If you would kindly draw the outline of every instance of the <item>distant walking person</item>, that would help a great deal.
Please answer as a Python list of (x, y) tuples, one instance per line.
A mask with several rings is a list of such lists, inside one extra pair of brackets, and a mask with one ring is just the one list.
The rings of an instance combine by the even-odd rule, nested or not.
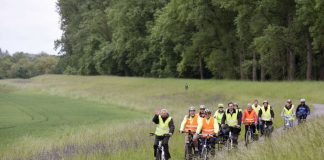
[(309, 114), (310, 116), (310, 109), (308, 105), (306, 105), (305, 99), (301, 99), (300, 102), (300, 103), (297, 108), (296, 111), (296, 116), (298, 120), (298, 124), (300, 124), (303, 120), (304, 122)]
[[(155, 135), (154, 150), (154, 157), (156, 157), (156, 149), (157, 151), (159, 141), (162, 140), (162, 146), (164, 147), (165, 151), (165, 156), (166, 160), (170, 159), (171, 157), (169, 150), (168, 143), (170, 137), (174, 132), (175, 127), (174, 124), (173, 120), (169, 115), (168, 111), (165, 109), (161, 109), (163, 110), (157, 111), (152, 120), (157, 125), (155, 133), (156, 137)], [(169, 136), (166, 136), (167, 135)]]
[(186, 82), (185, 87), (186, 92), (189, 88), (189, 86)]

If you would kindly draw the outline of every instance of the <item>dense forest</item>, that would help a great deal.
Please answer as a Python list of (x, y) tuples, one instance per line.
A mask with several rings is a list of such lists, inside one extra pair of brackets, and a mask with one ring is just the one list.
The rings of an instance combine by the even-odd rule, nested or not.
[(62, 72), (64, 68), (59, 68), (59, 65), (57, 65), (59, 61), (59, 56), (49, 55), (45, 53), (35, 54), (30, 54), (21, 52), (17, 52), (12, 55), (10, 55), (8, 51), (3, 51), (0, 47), (0, 79), (9, 78), (28, 78), (39, 75), (46, 74), (57, 74), (62, 73)]
[(58, 0), (57, 6), (61, 19), (61, 28), (64, 34), (54, 43), (61, 55), (59, 64), (66, 74), (98, 75), (100, 74), (107, 75), (157, 77), (203, 78), (254, 80), (309, 80), (324, 79), (324, 0), (318, 0), (90, 0)]

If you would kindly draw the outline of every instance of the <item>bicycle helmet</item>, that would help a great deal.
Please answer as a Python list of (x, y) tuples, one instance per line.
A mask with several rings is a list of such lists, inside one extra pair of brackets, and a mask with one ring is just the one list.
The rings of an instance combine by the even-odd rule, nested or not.
[(192, 107), (189, 107), (189, 111), (196, 111), (196, 110), (194, 106), (190, 106)]
[(208, 109), (205, 109), (205, 114), (206, 114), (210, 113), (211, 115), (212, 111)]
[(224, 108), (224, 104), (218, 104), (218, 108)]
[(204, 105), (200, 105), (200, 109), (206, 109), (206, 106)]
[(305, 102), (306, 100), (305, 99), (301, 99), (300, 102)]

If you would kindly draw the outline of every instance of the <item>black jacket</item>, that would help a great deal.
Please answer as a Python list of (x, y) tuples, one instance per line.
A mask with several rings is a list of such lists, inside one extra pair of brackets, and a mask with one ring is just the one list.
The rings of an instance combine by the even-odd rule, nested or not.
[[(270, 106), (270, 110), (271, 118), (274, 118), (274, 112), (272, 108)], [(260, 109), (258, 115), (258, 117), (261, 117), (262, 115), (262, 109)], [(269, 109), (269, 105), (268, 107), (265, 107), (265, 111), (267, 111)]]
[[(239, 125), (241, 125), (242, 113), (243, 112), (238, 112), (237, 116), (238, 124)], [(226, 111), (224, 114), (223, 118), (222, 116), (222, 120), (221, 124), (225, 124), (226, 120), (226, 113), (227, 112), (228, 113), (230, 113), (228, 109)], [(236, 113), (236, 111), (234, 108), (234, 112), (232, 114)]]
[(310, 110), (309, 106), (305, 104), (306, 105), (299, 104), (296, 110), (296, 115), (298, 111), (299, 111), (300, 107), (304, 106), (306, 109), (307, 110), (307, 114), (310, 114)]
[[(173, 134), (174, 132), (175, 126), (174, 125), (173, 118), (171, 118), (171, 121), (169, 123), (169, 132)], [(152, 120), (155, 124), (159, 124), (159, 120), (158, 115), (155, 114)], [(165, 122), (169, 116), (165, 118), (162, 118), (163, 122)]]

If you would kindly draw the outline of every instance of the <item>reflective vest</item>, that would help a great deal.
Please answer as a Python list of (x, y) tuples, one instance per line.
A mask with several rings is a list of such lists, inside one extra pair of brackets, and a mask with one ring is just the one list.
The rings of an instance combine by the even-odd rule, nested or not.
[(220, 113), (219, 112), (218, 110), (217, 110), (214, 116), (215, 119), (216, 117), (217, 123), (219, 123), (220, 124), (223, 116), (224, 114), (224, 112)]
[(198, 119), (199, 115), (196, 115), (192, 118), (191, 119), (189, 115), (187, 118), (187, 120), (185, 126), (185, 131), (187, 131), (188, 133), (189, 130), (194, 133), (195, 133), (198, 125)]
[(255, 111), (257, 114), (262, 107), (259, 105), (255, 106), (255, 104), (253, 104), (252, 107)]
[(210, 116), (209, 123), (207, 123), (207, 119), (205, 118), (201, 121), (203, 121), (202, 130), (202, 134), (213, 134), (214, 132), (214, 126), (215, 120), (212, 116), (211, 118)]
[(157, 125), (155, 133), (157, 136), (163, 136), (165, 134), (169, 133), (169, 124), (172, 118), (170, 117), (168, 117), (163, 123), (163, 120), (161, 116), (160, 115), (158, 116), (159, 122)]
[(292, 116), (288, 119), (292, 120), (295, 119), (293, 117), (293, 113), (294, 105), (292, 105), (292, 107), (288, 110), (285, 106), (284, 109), (284, 116)]
[(250, 123), (254, 123), (255, 121), (255, 117), (253, 117), (257, 115), (256, 114), (255, 110), (253, 110), (250, 112), (246, 110), (244, 113), (244, 117), (243, 122)]
[(238, 112), (236, 109), (236, 112), (231, 115), (230, 113), (227, 113), (227, 110), (225, 116), (226, 114), (226, 124), (230, 126), (234, 126), (238, 124), (237, 115), (238, 117)]
[(271, 114), (270, 109), (271, 111), (271, 106), (270, 105), (266, 108), (268, 108), (266, 112), (265, 109), (264, 105), (261, 109), (262, 111), (261, 119), (265, 121), (270, 121), (271, 119)]

